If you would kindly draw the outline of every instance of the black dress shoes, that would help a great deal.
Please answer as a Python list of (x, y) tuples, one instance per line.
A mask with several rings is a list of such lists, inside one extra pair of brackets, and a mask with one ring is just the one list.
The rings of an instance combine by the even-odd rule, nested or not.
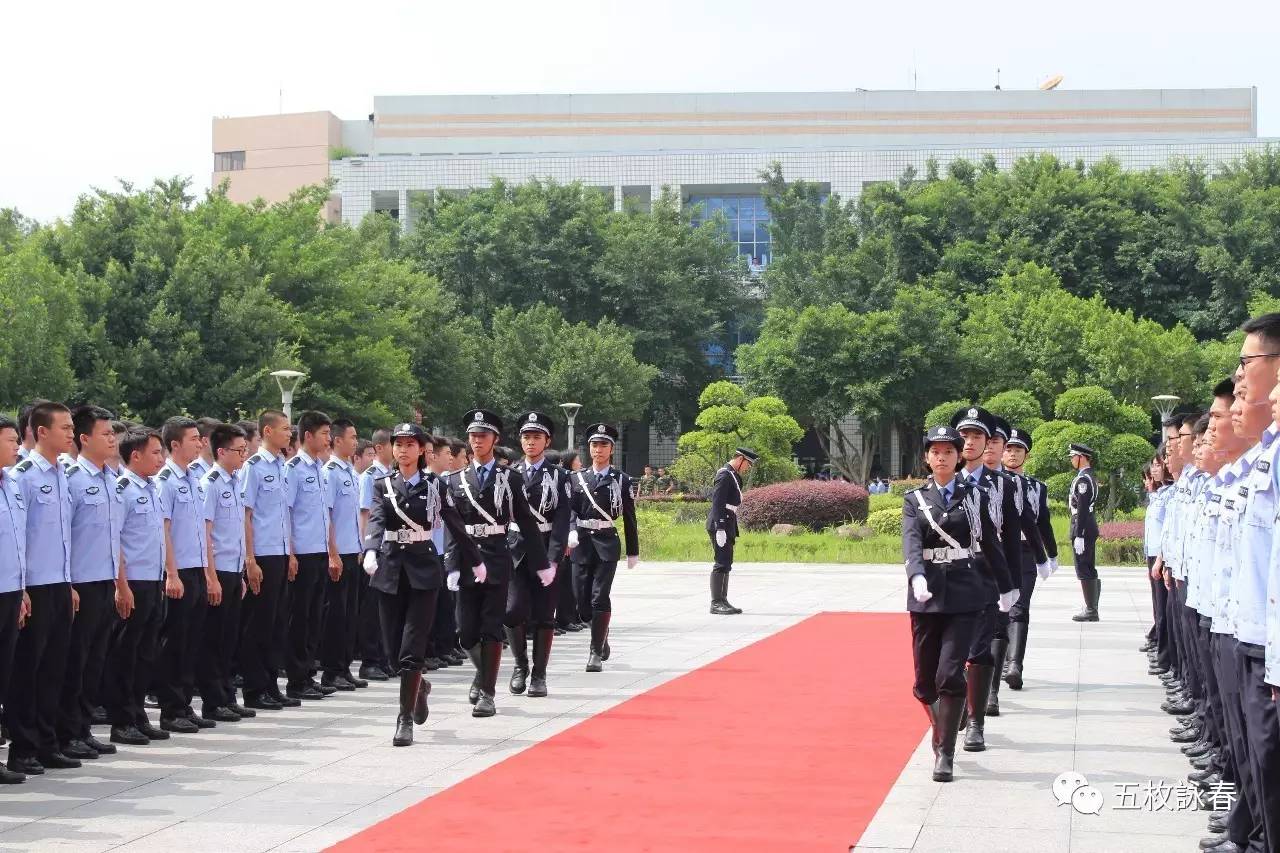
[(112, 743), (117, 743), (136, 746), (144, 746), (150, 743), (150, 739), (145, 735), (135, 726), (112, 726), (110, 734), (110, 739)]
[(246, 708), (250, 710), (254, 709), (272, 711), (282, 711), (283, 705), (270, 695), (264, 694), (255, 698), (246, 698), (245, 704)]
[(203, 717), (208, 720), (215, 722), (225, 722), (223, 723), (237, 722), (241, 720), (241, 716), (226, 706), (219, 706), (219, 707), (203, 710)]
[(324, 699), (326, 694), (313, 685), (307, 685), (300, 688), (290, 687), (286, 689), (286, 698), (290, 698), (294, 700), (319, 700)]
[(68, 758), (78, 760), (96, 760), (99, 756), (98, 752), (90, 747), (82, 739), (73, 739), (63, 746), (61, 750), (61, 754)]
[(199, 726), (193, 722), (184, 717), (176, 717), (172, 718), (162, 718), (160, 727), (163, 731), (184, 734), (193, 734), (199, 732)]
[(231, 701), (226, 707), (241, 718), (251, 718), (256, 717), (256, 712), (253, 710)]
[(7, 767), (10, 771), (28, 776), (35, 775), (40, 775), (45, 773), (45, 769), (38, 759), (33, 756), (31, 757), (19, 758), (10, 756), (7, 762)]
[(101, 755), (111, 755), (117, 753), (117, 749), (114, 745), (100, 741), (91, 734), (83, 739), (86, 744)]
[(20, 784), (26, 781), (26, 774), (14, 771), (0, 764), (0, 785), (7, 785)]
[(151, 740), (166, 740), (170, 738), (170, 734), (162, 729), (158, 729), (149, 722), (149, 720), (145, 720), (137, 725), (138, 731)]
[(79, 769), (82, 765), (81, 761), (69, 757), (59, 752), (53, 752), (38, 756), (38, 762), (47, 769)]

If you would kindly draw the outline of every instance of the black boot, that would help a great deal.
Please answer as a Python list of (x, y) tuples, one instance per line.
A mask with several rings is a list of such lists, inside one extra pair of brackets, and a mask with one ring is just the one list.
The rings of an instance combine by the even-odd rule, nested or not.
[(1073, 621), (1080, 622), (1099, 622), (1098, 606), (1100, 597), (1100, 579), (1094, 579), (1084, 579), (1080, 581), (1085, 605), (1084, 609), (1072, 617)]
[(428, 696), (432, 688), (432, 684), (424, 677), (420, 677), (418, 684), (418, 690), (413, 710), (413, 719), (416, 724), (421, 725), (427, 721), (429, 715)]
[(939, 751), (939, 730), (936, 712), (937, 710), (937, 702), (931, 704), (921, 704), (930, 722), (932, 749), (936, 759)]
[(934, 707), (934, 738), (938, 745), (932, 779), (938, 782), (950, 782), (953, 778), (953, 764), (959, 717), (966, 703), (965, 696), (941, 695)]
[(395, 733), (393, 737), (393, 746), (407, 746), (413, 744), (413, 711), (418, 698), (419, 686), (422, 677), (420, 671), (415, 669), (401, 671), (400, 680), (399, 703), (399, 712), (397, 716)]
[(497, 675), (502, 653), (502, 642), (490, 641), (485, 641), (480, 644), (480, 651), (481, 669), (479, 673), (480, 696), (472, 712), (472, 717), (490, 717), (496, 715), (495, 696)]
[(591, 635), (589, 656), (585, 672), (602, 672), (603, 648), (607, 640), (608, 627), (611, 615), (609, 612), (597, 612), (592, 616), (591, 627)]
[(1008, 641), (1001, 639), (993, 639), (991, 646), (994, 662), (992, 673), (992, 680), (989, 691), (985, 712), (987, 716), (1000, 716), (998, 694), (1001, 683), (1001, 674), (1008, 647)]
[(987, 699), (993, 680), (994, 667), (987, 665), (979, 665), (970, 663), (966, 675), (968, 696), (967, 697), (968, 720), (963, 747), (965, 751), (985, 751), (984, 727)]
[(467, 649), (467, 653), (475, 669), (475, 675), (469, 689), (468, 698), (469, 702), (473, 705), (477, 703), (480, 697), (480, 690), (482, 663), (480, 652), (480, 642)]
[(546, 683), (546, 673), (554, 632), (554, 627), (537, 627), (534, 632), (532, 653), (533, 657), (531, 674), (527, 693), (528, 697), (545, 697), (548, 693)]
[(1026, 648), (1028, 623), (1022, 622), (1011, 622), (1008, 627), (1008, 635), (1009, 639), (1008, 656), (1009, 664), (1004, 678), (1011, 690), (1021, 690), (1023, 686), (1023, 660)]
[(525, 692), (529, 671), (529, 663), (525, 624), (520, 626), (506, 628), (506, 634), (508, 642), (514, 661), (509, 687), (511, 693), (519, 695)]
[(713, 569), (710, 577), (711, 597), (710, 613), (716, 615), (734, 615), (742, 612), (741, 610), (732, 606), (727, 599), (728, 572), (717, 569)]

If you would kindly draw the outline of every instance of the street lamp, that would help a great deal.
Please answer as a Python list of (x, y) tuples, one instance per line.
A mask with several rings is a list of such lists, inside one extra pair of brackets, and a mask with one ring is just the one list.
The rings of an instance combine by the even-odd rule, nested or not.
[(270, 375), (275, 378), (281, 394), (282, 408), (288, 421), (292, 426), (292, 405), (294, 393), (301, 379), (305, 374), (300, 371), (288, 369), (271, 371)]
[(582, 406), (577, 403), (564, 403), (560, 405), (566, 416), (568, 429), (566, 448), (572, 449), (574, 446), (574, 426), (576, 417)]
[(1166, 394), (1164, 395), (1156, 395), (1151, 398), (1160, 417), (1161, 421), (1161, 425), (1170, 417), (1176, 405), (1180, 400), (1180, 396)]

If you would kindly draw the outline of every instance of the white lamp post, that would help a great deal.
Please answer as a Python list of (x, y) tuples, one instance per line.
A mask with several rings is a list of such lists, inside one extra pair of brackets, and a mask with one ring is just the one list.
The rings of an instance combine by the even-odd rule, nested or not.
[(1156, 395), (1151, 398), (1161, 419), (1161, 424), (1170, 417), (1176, 405), (1180, 400), (1179, 396), (1165, 394), (1167, 395)]
[(302, 371), (286, 369), (271, 371), (270, 375), (275, 378), (281, 394), (282, 408), (290, 424), (292, 424), (292, 405), (294, 392), (305, 375)]
[(566, 448), (570, 449), (574, 448), (574, 426), (576, 417), (582, 406), (577, 403), (564, 403), (559, 405), (565, 413), (567, 421), (567, 441)]

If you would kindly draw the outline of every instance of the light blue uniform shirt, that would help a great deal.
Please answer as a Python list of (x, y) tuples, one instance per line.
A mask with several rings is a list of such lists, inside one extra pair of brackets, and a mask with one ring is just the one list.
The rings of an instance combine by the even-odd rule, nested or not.
[(374, 503), (374, 485), (376, 480), (389, 475), (389, 470), (376, 459), (360, 476), (359, 510), (371, 510)]
[(1267, 641), (1267, 588), (1272, 558), (1273, 531), (1276, 519), (1276, 452), (1280, 447), (1276, 441), (1277, 427), (1273, 424), (1263, 435), (1260, 452), (1255, 459), (1248, 480), (1249, 492), (1242, 521), (1243, 527), (1240, 544), (1237, 592), (1236, 635), (1239, 642), (1261, 646)]
[(26, 512), (25, 503), (15, 479), (6, 471), (0, 478), (0, 593), (17, 591), (24, 588), (26, 571)]
[(246, 547), (244, 517), (244, 504), (237, 482), (219, 465), (215, 464), (202, 479), (203, 501), (203, 520), (212, 522), (212, 561), (216, 571), (238, 574), (242, 571), (246, 556)]
[(1237, 560), (1237, 552), (1241, 528), (1241, 521), (1247, 488), (1242, 492), (1242, 480), (1249, 467), (1243, 458), (1228, 466), (1224, 480), (1225, 486), (1219, 518), (1213, 580), (1210, 595), (1212, 601), (1211, 612), (1212, 623), (1211, 632), (1217, 634), (1234, 635), (1234, 611), (1230, 608), (1231, 586)]
[(32, 450), (26, 459), (14, 466), (13, 473), (27, 510), (26, 539), (27, 587), (70, 582), (70, 526), (71, 512), (70, 495), (65, 473), (60, 466), (47, 460), (36, 450)]
[(164, 522), (165, 510), (161, 493), (153, 480), (141, 478), (124, 467), (117, 486), (124, 504), (124, 516), (120, 537), (127, 580), (137, 582), (149, 582), (162, 581), (164, 577), (165, 552)]
[(253, 549), (255, 555), (288, 555), (289, 532), (288, 505), (285, 485), (286, 471), (282, 458), (273, 455), (265, 446), (247, 460), (240, 473), (241, 494), (244, 507), (252, 510)]
[(1162, 527), (1169, 497), (1172, 492), (1172, 486), (1164, 485), (1150, 495), (1146, 514), (1144, 518), (1144, 545), (1145, 555), (1149, 557), (1159, 556)]
[(122, 496), (115, 487), (119, 478), (106, 468), (99, 468), (87, 459), (83, 458), (66, 470), (71, 497), (71, 576), (73, 583), (85, 583), (115, 580), (118, 575), (121, 527), (124, 513)]
[(205, 529), (203, 515), (203, 497), (199, 478), (192, 466), (183, 471), (171, 458), (156, 476), (156, 483), (161, 495), (161, 501), (165, 511), (164, 517), (170, 521), (170, 540), (178, 569), (206, 568), (207, 563)]
[(286, 463), (287, 474), (286, 481), (293, 551), (294, 555), (324, 553), (328, 552), (329, 511), (320, 463), (311, 457), (302, 449)]
[(201, 457), (197, 457), (188, 467), (187, 472), (193, 475), (197, 483), (201, 483), (212, 466)]
[(342, 554), (358, 554), (362, 550), (360, 532), (360, 489), (355, 472), (350, 464), (333, 456), (323, 467), (323, 482), (338, 552)]

